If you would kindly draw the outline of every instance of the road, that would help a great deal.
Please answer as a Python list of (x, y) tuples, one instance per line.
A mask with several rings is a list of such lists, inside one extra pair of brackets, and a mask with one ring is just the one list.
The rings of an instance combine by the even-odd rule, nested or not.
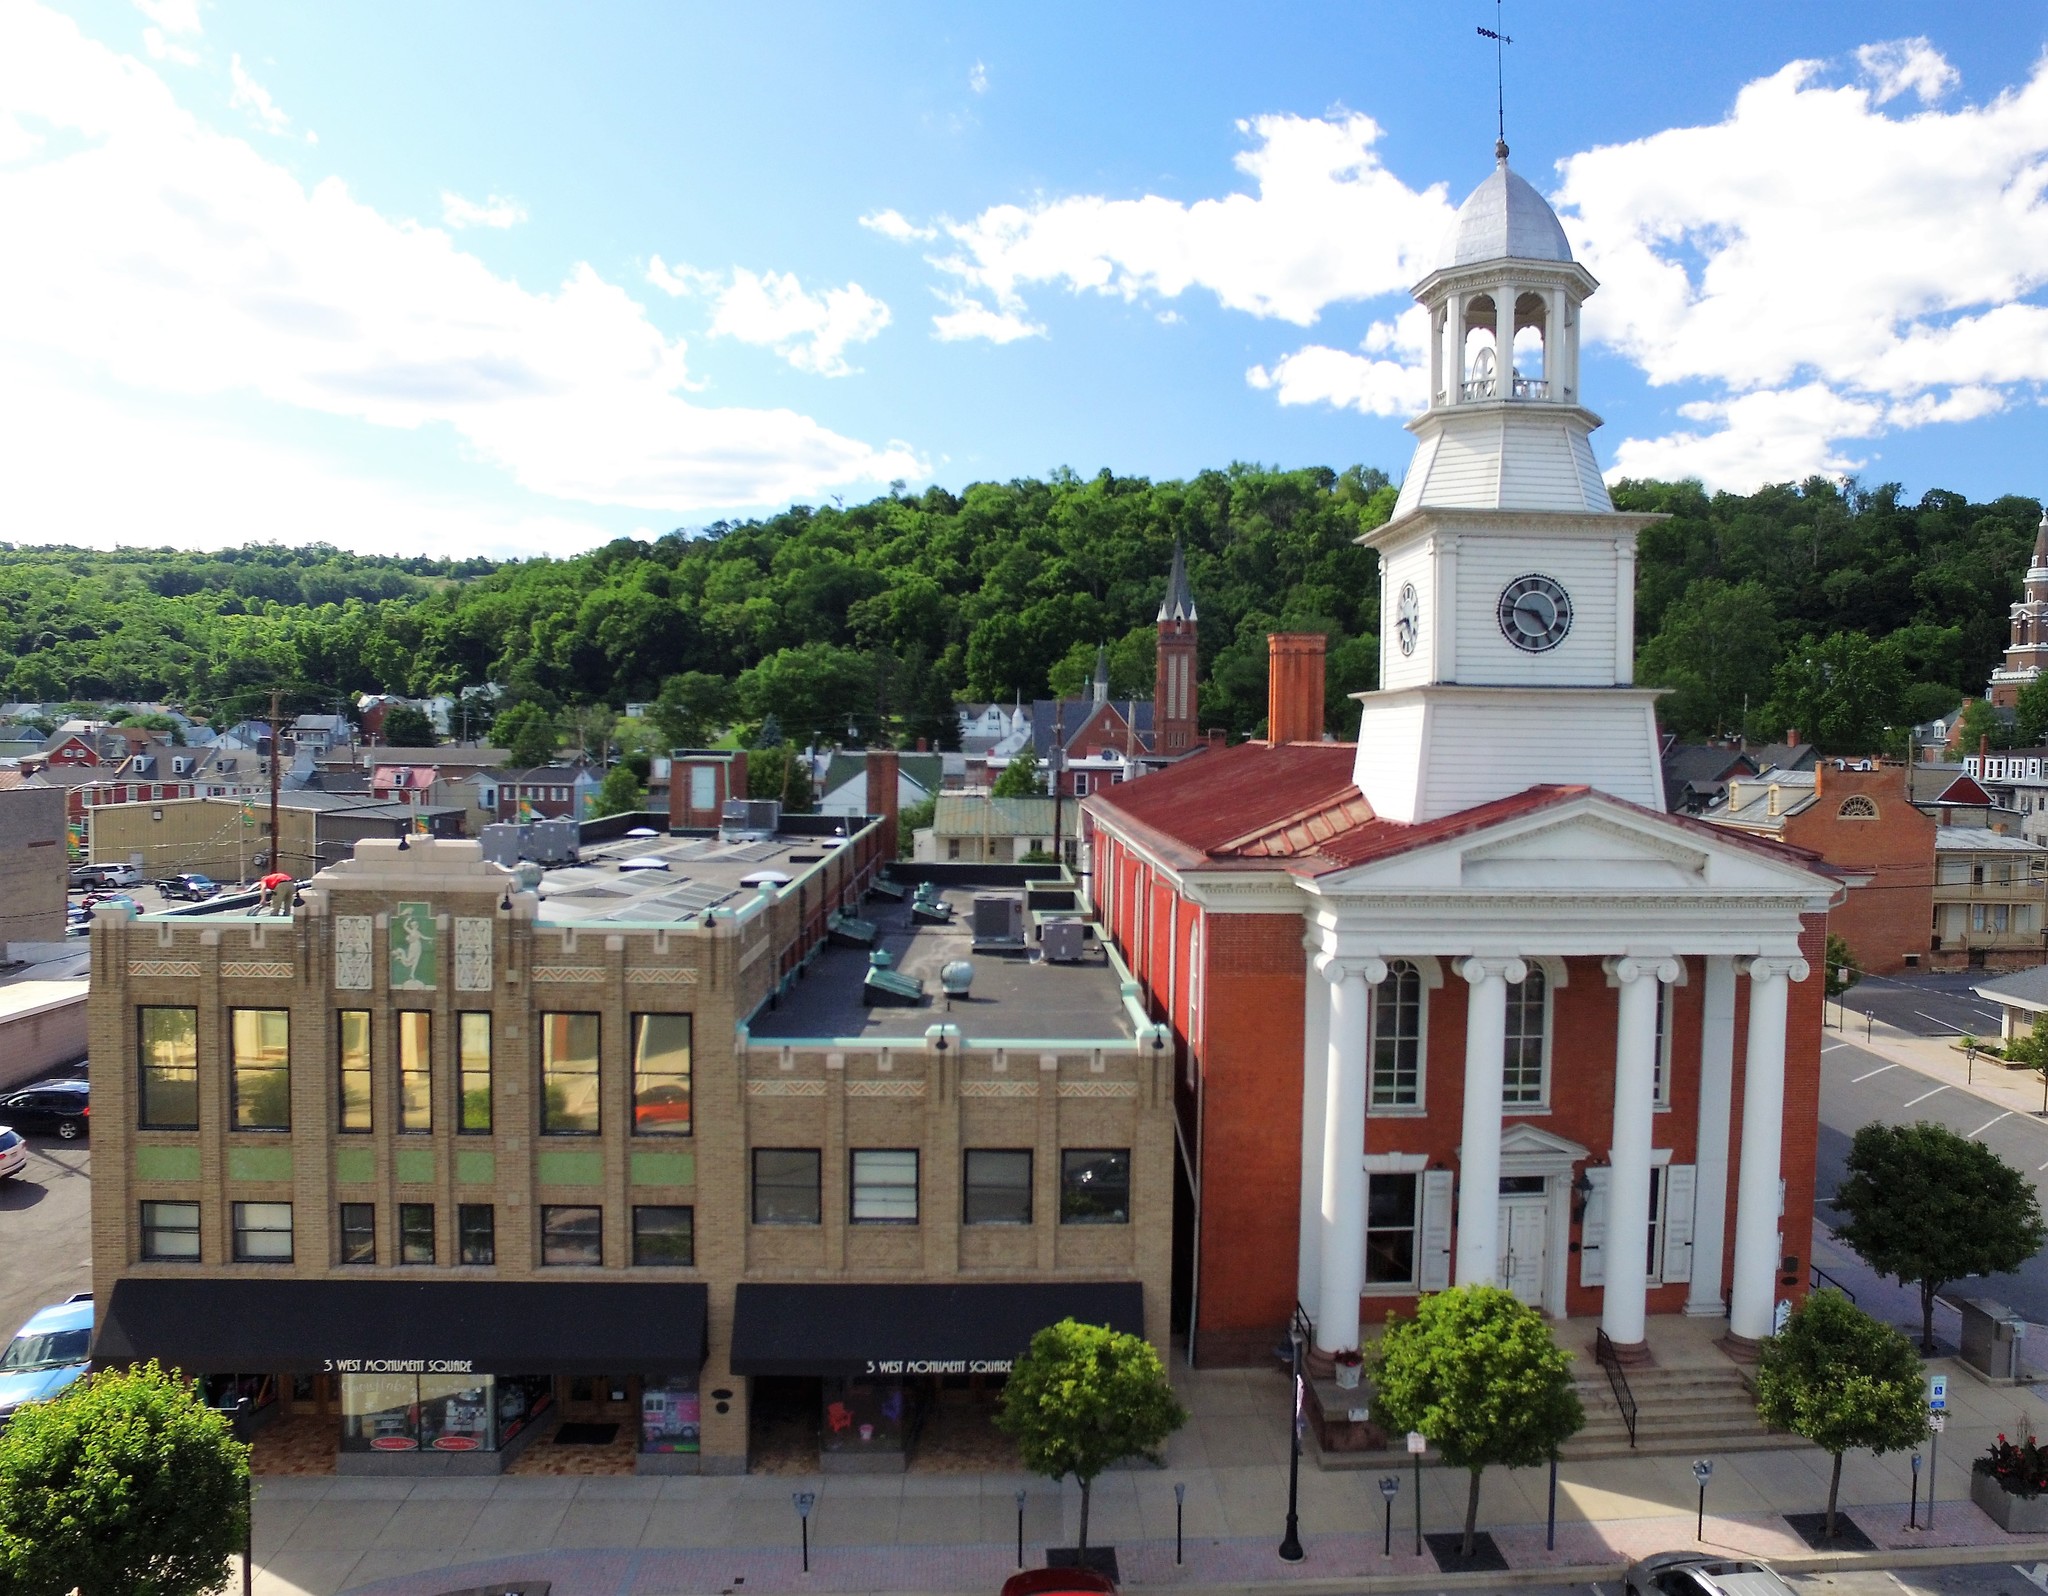
[(0, 1336), (10, 1336), (36, 1309), (91, 1287), (90, 1252), (90, 1152), (85, 1143), (62, 1143), (51, 1137), (30, 1137), (30, 1163), (21, 1176), (0, 1184), (0, 1296)]
[(1996, 1035), (2001, 1017), (1998, 1008), (1974, 994), (1973, 987), (1993, 977), (1983, 970), (1916, 974), (1908, 979), (1867, 976), (1841, 998), (1841, 1006), (1852, 1014), (1870, 1014), (1881, 1022), (1918, 1036), (1967, 1034)]

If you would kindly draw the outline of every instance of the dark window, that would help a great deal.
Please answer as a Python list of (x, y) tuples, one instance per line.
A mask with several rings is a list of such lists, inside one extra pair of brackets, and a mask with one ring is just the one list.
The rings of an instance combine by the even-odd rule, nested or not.
[(965, 1224), (1030, 1224), (1032, 1219), (1032, 1154), (1030, 1150), (968, 1149), (965, 1154), (963, 1215)]
[(694, 1211), (689, 1206), (636, 1206), (633, 1210), (633, 1264), (637, 1266), (692, 1266), (694, 1262)]
[(753, 1155), (753, 1223), (767, 1225), (815, 1225), (821, 1223), (821, 1155), (817, 1149), (755, 1149)]
[(495, 1265), (494, 1208), (491, 1204), (462, 1204), (458, 1210), (460, 1261), (466, 1265)]
[(1083, 1224), (1120, 1224), (1130, 1222), (1130, 1155), (1128, 1150), (1070, 1150), (1062, 1150), (1061, 1185), (1061, 1222)]
[(1367, 1196), (1366, 1278), (1367, 1285), (1412, 1284), (1415, 1278), (1416, 1239), (1419, 1176), (1413, 1173), (1369, 1174)]
[(138, 1010), (139, 1060), (139, 1128), (197, 1129), (198, 1122), (196, 1008), (145, 1007)]
[(289, 1264), (293, 1258), (293, 1232), (292, 1205), (288, 1202), (235, 1202), (232, 1206), (235, 1261)]
[(492, 1016), (487, 1012), (464, 1012), (458, 1018), (458, 1052), (459, 1132), (467, 1134), (488, 1134), (492, 1128)]
[(548, 1266), (586, 1265), (597, 1266), (602, 1264), (602, 1210), (594, 1206), (543, 1206), (542, 1211), (542, 1264)]
[(398, 1044), (399, 1131), (422, 1134), (432, 1130), (431, 1013), (401, 1010), (397, 1013)]
[(399, 1205), (399, 1263), (432, 1265), (435, 1261), (435, 1221), (433, 1204), (403, 1203)]
[(368, 1132), (373, 1128), (370, 1011), (345, 1010), (337, 1012), (337, 1032), (339, 1087), (339, 1129), (344, 1132)]
[(141, 1203), (141, 1256), (146, 1260), (198, 1262), (200, 1258), (199, 1204), (195, 1202), (175, 1202), (154, 1201)]
[(857, 1149), (851, 1153), (851, 1221), (857, 1223), (915, 1224), (918, 1220), (919, 1156), (915, 1149)]
[(599, 1017), (591, 1013), (542, 1013), (542, 1131), (547, 1134), (598, 1134), (601, 1128), (599, 1093)]
[(374, 1205), (366, 1203), (345, 1203), (340, 1205), (340, 1262), (345, 1265), (374, 1265), (376, 1261)]
[(1374, 998), (1372, 1104), (1382, 1108), (1419, 1106), (1420, 1096), (1423, 984), (1419, 968), (1409, 960), (1395, 960), (1389, 964), (1387, 978), (1378, 985)]
[(692, 1129), (691, 1080), (692, 1017), (685, 1014), (642, 1014), (633, 1016), (633, 1093), (635, 1133), (643, 1135), (689, 1135)]
[(232, 1124), (236, 1130), (288, 1130), (290, 1125), (289, 1038), (289, 1012), (281, 1009), (235, 1009), (230, 1011), (232, 1107)]

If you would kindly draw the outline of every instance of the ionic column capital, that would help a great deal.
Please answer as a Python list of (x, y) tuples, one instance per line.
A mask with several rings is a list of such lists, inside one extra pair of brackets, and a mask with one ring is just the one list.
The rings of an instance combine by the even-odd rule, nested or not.
[(1324, 953), (1318, 955), (1314, 961), (1316, 969), (1332, 986), (1338, 986), (1348, 980), (1358, 979), (1375, 986), (1384, 981), (1388, 974), (1388, 966), (1385, 960), (1375, 955), (1347, 956)]
[(1472, 956), (1458, 962), (1458, 974), (1469, 983), (1476, 986), (1490, 979), (1500, 979), (1509, 984), (1518, 984), (1527, 978), (1527, 964), (1522, 958), (1515, 956)]
[(1811, 972), (1809, 963), (1801, 956), (1759, 956), (1738, 961), (1738, 971), (1749, 976), (1754, 981), (1786, 979), (1796, 983), (1805, 981)]
[(1608, 958), (1604, 962), (1606, 971), (1617, 983), (1626, 984), (1645, 979), (1652, 979), (1667, 985), (1676, 983), (1683, 975), (1683, 966), (1677, 958), (1665, 955), (1622, 955)]

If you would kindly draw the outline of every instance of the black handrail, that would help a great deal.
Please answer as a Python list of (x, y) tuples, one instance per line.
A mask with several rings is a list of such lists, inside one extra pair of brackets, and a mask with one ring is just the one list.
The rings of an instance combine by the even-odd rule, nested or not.
[(1824, 1284), (1843, 1294), (1853, 1305), (1857, 1299), (1855, 1293), (1849, 1288), (1816, 1264), (1810, 1264), (1811, 1284), (1814, 1289), (1818, 1289)]
[(1638, 1408), (1612, 1341), (1604, 1329), (1596, 1329), (1595, 1359), (1607, 1372), (1611, 1387), (1629, 1435), (1631, 1450), (1636, 1446)]

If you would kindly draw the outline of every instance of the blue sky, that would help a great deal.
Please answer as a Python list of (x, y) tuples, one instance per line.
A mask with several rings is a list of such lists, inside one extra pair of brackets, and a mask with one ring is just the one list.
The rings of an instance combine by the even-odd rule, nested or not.
[[(1420, 353), (1405, 287), (1426, 272), (1454, 207), (1488, 170), (1493, 129), (1492, 5), (746, 6), (296, 5), (110, 0), (58, 9), (0, 2), (0, 205), (16, 236), (0, 257), (0, 537), (23, 541), (224, 543), (322, 538), (377, 552), (547, 553), (880, 487), (1077, 469), (1171, 477), (1237, 459), (1404, 468)], [(1575, 248), (1605, 285), (1589, 310), (1586, 388), (1604, 464), (1740, 489), (1821, 471), (1985, 495), (2043, 492), (2041, 385), (2048, 362), (2048, 84), (2040, 7), (1508, 3), (1507, 105), (1515, 166), (1557, 201)]]

